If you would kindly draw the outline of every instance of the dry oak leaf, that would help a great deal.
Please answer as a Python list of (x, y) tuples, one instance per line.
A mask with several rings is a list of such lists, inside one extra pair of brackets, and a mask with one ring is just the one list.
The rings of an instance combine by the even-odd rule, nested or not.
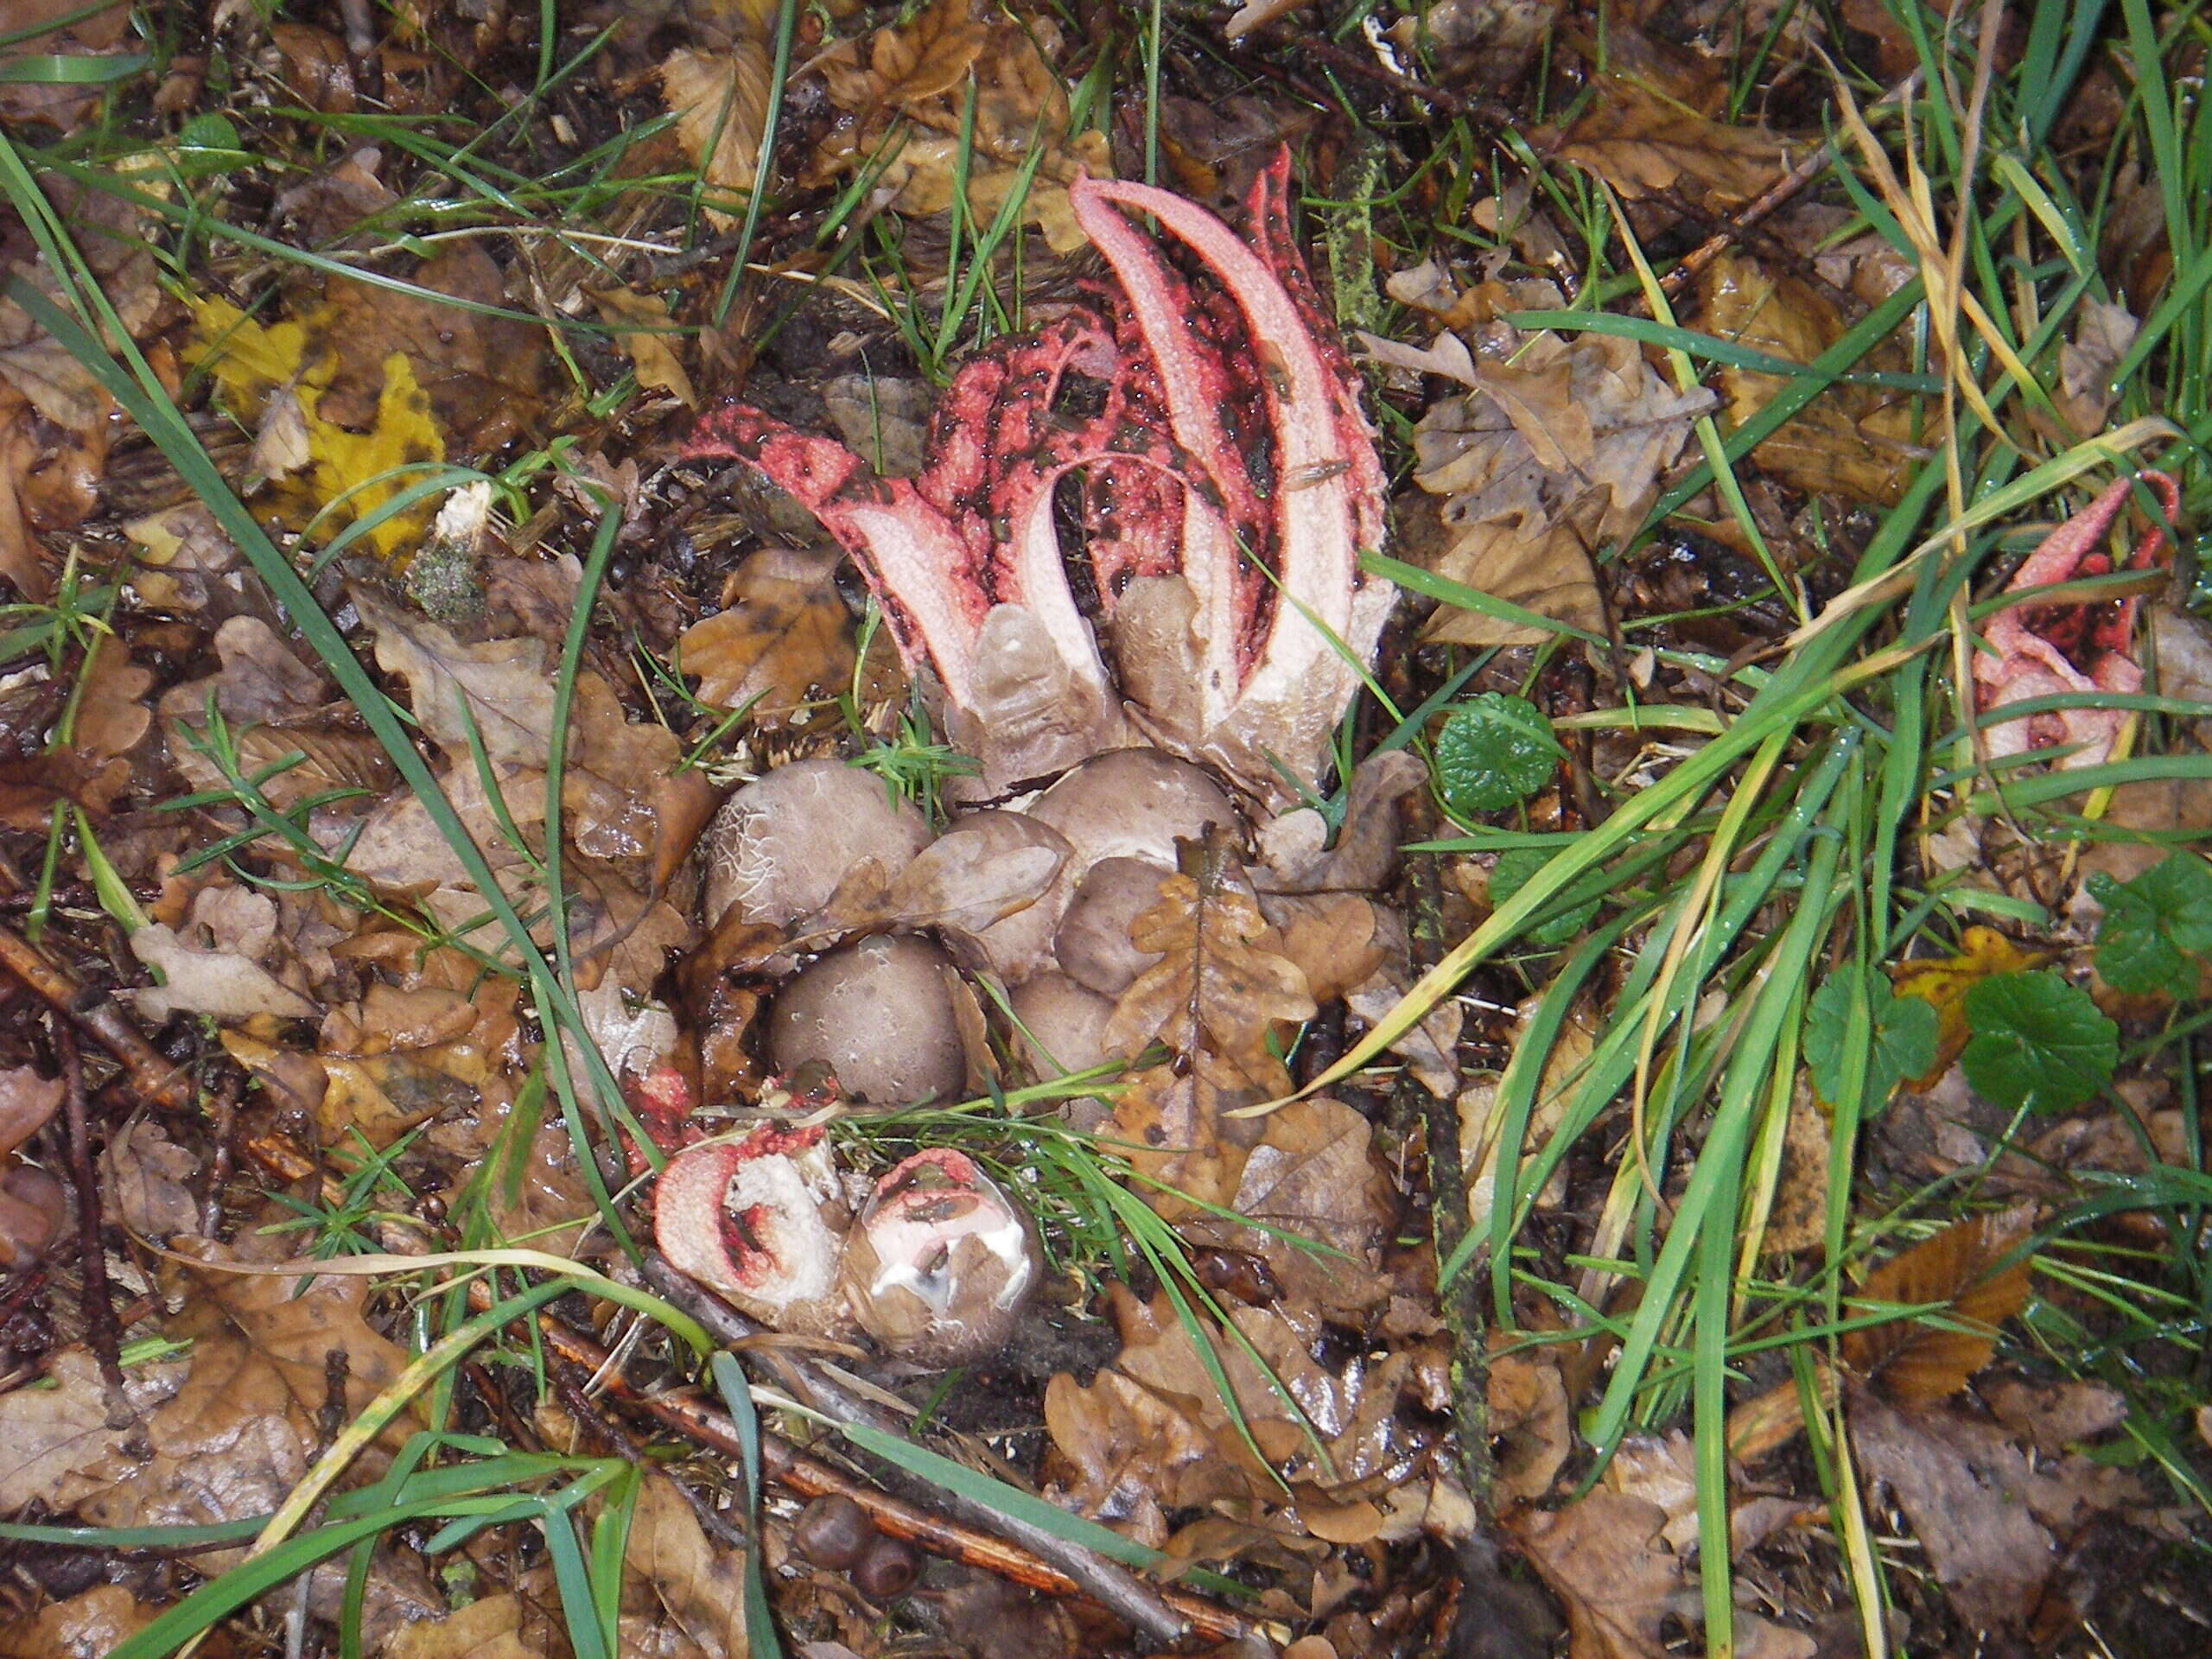
[(197, 1229), (200, 1208), (186, 1182), (199, 1171), (200, 1159), (174, 1141), (159, 1121), (143, 1116), (132, 1122), (103, 1152), (100, 1161), (103, 1190), (111, 1216), (139, 1237), (162, 1240)]
[(265, 894), (235, 887), (216, 885), (195, 895), (189, 921), (180, 930), (156, 923), (137, 929), (128, 938), (131, 951), (142, 963), (162, 974), (164, 985), (125, 992), (143, 1018), (157, 1024), (179, 1010), (208, 1014), (219, 1019), (243, 1020), (264, 1014), (283, 1019), (313, 1018), (320, 1010), (304, 996), (282, 983), (260, 964), (271, 957), (277, 913), (276, 902)]
[(723, 53), (681, 48), (671, 54), (658, 69), (664, 102), (677, 119), (677, 138), (721, 202), (710, 200), (703, 206), (710, 223), (721, 231), (734, 229), (742, 220), (730, 198), (752, 191), (757, 171), (758, 152), (769, 100), (771, 64), (760, 42), (744, 39)]
[[(1556, 1351), (1548, 1349), (1491, 1353), (1487, 1367), (1486, 1401), (1491, 1433), (1499, 1438), (1497, 1475), (1506, 1493), (1527, 1503), (1547, 1496), (1573, 1450), (1573, 1431), (1564, 1382), (1560, 1373)], [(1493, 1349), (1509, 1339), (1501, 1333), (1492, 1338)]]
[[(1510, 363), (1487, 352), (1473, 360), (1470, 392), (1432, 404), (1415, 429), (1416, 480), (1427, 493), (1443, 498), (1444, 543), (1430, 562), (1438, 574), (1531, 611), (1595, 630), (1605, 622), (1590, 550), (1635, 530), (1658, 494), (1662, 473), (1678, 455), (1695, 419), (1713, 407), (1713, 395), (1701, 388), (1681, 391), (1657, 375), (1632, 340), (1588, 334), (1567, 340), (1548, 332), (1524, 335), (1496, 323), (1494, 345), (1514, 354)], [(1549, 633), (1446, 606), (1433, 618), (1426, 637), (1454, 644), (1531, 643)]]
[[(162, 1526), (213, 1524), (268, 1513), (279, 1506), (311, 1466), (319, 1439), (315, 1407), (304, 1406), (264, 1355), (235, 1332), (215, 1332), (195, 1340), (185, 1384), (149, 1417), (139, 1433), (79, 1473), (60, 1496), (92, 1525)], [(219, 1572), (243, 1558), (245, 1546), (234, 1546), (197, 1559)], [(324, 1367), (317, 1363), (318, 1397)]]
[(1236, 1108), (1255, 1103), (1255, 1091), (1242, 1087), (1224, 1088), (1226, 1069), (1205, 1060), (1179, 1071), (1174, 1066), (1154, 1067), (1127, 1077), (1099, 1133), (1113, 1143), (1137, 1172), (1158, 1185), (1144, 1192), (1147, 1202), (1170, 1221), (1181, 1222), (1205, 1212), (1204, 1206), (1230, 1205), (1238, 1186), (1246, 1155), (1262, 1134), (1260, 1120), (1228, 1116)]
[(130, 783), (131, 768), (126, 761), (86, 754), (70, 745), (21, 759), (0, 760), (0, 823), (27, 832), (44, 832), (51, 823), (53, 806), (62, 802), (73, 804), (98, 817), (111, 811), (116, 797)]
[(1628, 79), (1607, 76), (1592, 83), (1596, 94), (1581, 115), (1554, 139), (1554, 153), (1597, 174), (1626, 198), (1639, 199), (1674, 191), (1702, 207), (1725, 209), (1748, 202), (1780, 180), (1792, 162), (1783, 139), (1761, 129), (1713, 121)]
[[(62, 1493), (80, 1470), (92, 1466), (138, 1432), (137, 1423), (111, 1427), (105, 1387), (97, 1362), (86, 1348), (73, 1344), (54, 1350), (47, 1364), (48, 1389), (19, 1388), (0, 1397), (0, 1510), (11, 1514), (33, 1500), (60, 1509)], [(125, 1376), (125, 1401), (142, 1414), (173, 1395), (184, 1382), (188, 1367), (180, 1362), (132, 1368)]]
[[(1764, 474), (1806, 493), (1831, 492), (1878, 505), (1894, 504), (1923, 450), (1916, 441), (1916, 416), (1910, 394), (1878, 386), (1853, 384), (1831, 387), (1806, 405), (1751, 452)], [(1754, 259), (1725, 253), (1704, 270), (1700, 287), (1705, 329), (1714, 335), (1788, 361), (1809, 365), (1845, 332), (1846, 321), (1833, 300), (1794, 276), (1774, 276)], [(1723, 365), (1717, 376), (1733, 425), (1742, 426), (1791, 385), (1786, 378)], [(1901, 352), (1884, 347), (1865, 364), (1868, 369), (1898, 370), (1910, 367)]]
[[(683, 337), (669, 327), (671, 315), (667, 303), (658, 296), (620, 287), (585, 290), (603, 320), (615, 327), (615, 345), (631, 359), (639, 386), (668, 392), (687, 408), (697, 408), (696, 393), (676, 350)], [(638, 326), (624, 330), (624, 323)]]
[(1263, 1138), (1247, 1155), (1230, 1209), (1250, 1224), (1239, 1226), (1217, 1215), (1201, 1214), (1179, 1221), (1179, 1229), (1192, 1245), (1243, 1251), (1264, 1261), (1285, 1299), (1354, 1322), (1387, 1300), (1391, 1286), (1376, 1269), (1397, 1207), (1394, 1189), (1372, 1151), (1373, 1128), (1359, 1112), (1326, 1096), (1297, 1101), (1261, 1121)]
[(509, 1592), (481, 1598), (442, 1618), (401, 1626), (392, 1636), (386, 1649), (391, 1659), (541, 1659), (544, 1649), (523, 1639), (524, 1609), (519, 1597)]
[(346, 1395), (348, 1410), (359, 1412), (407, 1365), (407, 1351), (369, 1326), (361, 1311), (370, 1288), (363, 1278), (325, 1274), (308, 1279), (303, 1288), (300, 1273), (239, 1272), (237, 1266), (263, 1268), (290, 1262), (289, 1236), (249, 1235), (231, 1248), (200, 1237), (181, 1240), (173, 1247), (200, 1292), (186, 1311), (190, 1330), (235, 1330), (281, 1376), (291, 1395), (310, 1415), (321, 1410), (328, 1399), (328, 1355), (341, 1351), (348, 1358)]
[(1923, 1091), (1934, 1086), (1957, 1058), (1968, 1039), (1963, 1004), (1966, 993), (1984, 978), (2031, 969), (2054, 960), (2056, 952), (2018, 946), (1995, 929), (1976, 925), (1965, 930), (1962, 953), (1950, 957), (1912, 960), (1887, 965), (1896, 995), (1920, 997), (1936, 1007), (1939, 1019), (1936, 1058), (1928, 1073), (1907, 1082), (1908, 1089)]
[[(1086, 244), (1066, 200), (1065, 186), (1082, 169), (1095, 177), (1111, 176), (1111, 156), (1106, 135), (1095, 128), (1071, 136), (1067, 84), (1052, 66), (1061, 47), (1058, 29), (1048, 17), (1033, 17), (1020, 23), (971, 21), (967, 0), (939, 0), (939, 3), (904, 25), (889, 25), (862, 41), (841, 42), (817, 60), (832, 104), (853, 118), (827, 138), (806, 172), (808, 184), (878, 165), (879, 188), (899, 212), (923, 216), (949, 208), (957, 176), (964, 167), (968, 211), (976, 223), (989, 223), (1017, 187), (1024, 188), (1020, 219), (1038, 227), (1054, 252), (1067, 253)], [(887, 162), (878, 154), (900, 121), (912, 128)], [(1025, 163), (1041, 146), (1042, 157), (1032, 172)]]
[(68, 135), (96, 112), (111, 83), (105, 73), (78, 74), (74, 70), (93, 68), (88, 60), (124, 52), (131, 11), (121, 0), (86, 4), (81, 0), (20, 0), (8, 8), (6, 16), (7, 45), (0, 49), (0, 65), (14, 67), (19, 60), (32, 56), (62, 60), (65, 73), (38, 73), (36, 64), (26, 66), (35, 73), (0, 77), (0, 118), (10, 122), (43, 122)]
[(1424, 1344), (1405, 1342), (1376, 1363), (1359, 1356), (1333, 1371), (1312, 1357), (1322, 1321), (1310, 1311), (1231, 1304), (1227, 1310), (1242, 1341), (1210, 1332), (1209, 1340), (1251, 1439), (1248, 1444), (1183, 1320), (1164, 1292), (1145, 1304), (1116, 1286), (1112, 1306), (1124, 1343), (1113, 1370), (1184, 1406), (1214, 1440), (1217, 1453), (1265, 1483), (1268, 1478), (1252, 1463), (1255, 1447), (1274, 1473), (1290, 1482), (1300, 1503), (1333, 1506), (1379, 1496), (1409, 1477), (1424, 1452), (1427, 1433), (1400, 1418), (1399, 1408), (1409, 1395), (1433, 1411), (1443, 1407), (1447, 1391)]
[(2027, 1453), (2002, 1430), (1954, 1408), (1923, 1412), (1899, 1410), (1864, 1392), (1853, 1396), (1849, 1411), (1850, 1433), (1862, 1473), (1890, 1486), (1962, 1619), (1982, 1630), (2015, 1630), (2028, 1623), (2059, 1560), (2060, 1541), (2071, 1541), (2094, 1513), (2141, 1504), (2143, 1485), (2133, 1473), (2069, 1454), (2047, 1471), (2037, 1468)]
[(1155, 1037), (1188, 1059), (1208, 1054), (1223, 1063), (1234, 1083), (1273, 1096), (1288, 1092), (1289, 1074), (1268, 1043), (1275, 1022), (1301, 1023), (1317, 1009), (1298, 967), (1266, 942), (1270, 931), (1253, 897), (1226, 876), (1209, 880), (1205, 888), (1188, 875), (1175, 874), (1162, 880), (1160, 900), (1131, 923), (1130, 939), (1140, 950), (1159, 953), (1161, 959), (1139, 976), (1119, 998), (1102, 1039), (1107, 1053), (1137, 1054)]
[(137, 1600), (124, 1586), (105, 1583), (67, 1599), (48, 1604), (35, 1613), (0, 1626), (0, 1659), (105, 1659), (128, 1638), (153, 1620), (156, 1609)]
[(1858, 1302), (1933, 1306), (1936, 1311), (1850, 1332), (1841, 1340), (1844, 1363), (1888, 1397), (1905, 1405), (1927, 1405), (1955, 1395), (1993, 1355), (1998, 1326), (2023, 1306), (2031, 1287), (2028, 1259), (2001, 1264), (2033, 1231), (2034, 1206), (2024, 1205), (1961, 1221), (1874, 1268), (1858, 1288)]
[(639, 1621), (647, 1628), (626, 1632), (625, 1652), (637, 1638), (643, 1651), (660, 1651), (650, 1626), (669, 1624), (708, 1659), (745, 1659), (749, 1651), (744, 1621), (742, 1554), (713, 1545), (690, 1503), (671, 1478), (649, 1472), (641, 1482), (625, 1545), (624, 1560), (635, 1580), (626, 1586), (631, 1599), (657, 1603), (656, 1615)]
[(906, 23), (878, 29), (869, 37), (867, 69), (856, 67), (854, 53), (832, 51), (822, 61), (823, 78), (833, 100), (847, 111), (863, 115), (874, 113), (877, 106), (919, 103), (950, 91), (961, 84), (987, 43), (987, 29), (969, 17), (969, 0), (938, 0)]
[[(548, 758), (557, 696), (541, 640), (524, 636), (465, 645), (448, 629), (358, 586), (352, 592), (358, 612), (376, 633), (375, 653), (379, 666), (406, 679), (417, 722), (457, 765), (467, 761), (479, 741), (491, 762), (542, 769)], [(595, 858), (652, 861), (661, 835), (655, 806), (662, 782), (680, 756), (681, 743), (664, 726), (629, 721), (613, 690), (597, 674), (585, 670), (575, 678), (561, 798), (569, 835), (577, 849)], [(505, 804), (519, 822), (523, 815), (512, 792)]]
[(45, 1078), (33, 1067), (25, 1065), (0, 1070), (0, 1159), (10, 1154), (52, 1117), (65, 1098), (66, 1088), (61, 1077)]
[(750, 555), (724, 585), (720, 610), (693, 625), (678, 639), (676, 662), (681, 672), (699, 677), (696, 696), (702, 702), (721, 709), (749, 709), (752, 720), (767, 725), (804, 723), (805, 711), (849, 684), (855, 663), (848, 616), (833, 580), (843, 556), (838, 550), (767, 546)]
[(1660, 1539), (1668, 1517), (1663, 1508), (1645, 1499), (1600, 1490), (1554, 1512), (1523, 1508), (1503, 1522), (1536, 1571), (1558, 1598), (1568, 1622), (1572, 1659), (1658, 1659), (1667, 1652), (1664, 1629), (1682, 1583), (1683, 1562)]

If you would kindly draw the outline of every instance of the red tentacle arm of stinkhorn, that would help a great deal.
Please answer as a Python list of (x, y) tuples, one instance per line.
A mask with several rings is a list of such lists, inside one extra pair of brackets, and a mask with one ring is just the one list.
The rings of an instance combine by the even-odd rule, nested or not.
[[(2131, 696), (2143, 689), (2142, 670), (2131, 654), (2138, 600), (2133, 597), (2100, 604), (2011, 605), (1992, 615), (1982, 632), (1988, 651), (1976, 656), (1973, 667), (1979, 709), (1986, 716), (1999, 715), (2004, 706), (2044, 696), (2093, 692)], [(2178, 493), (2173, 479), (2160, 472), (2147, 472), (2109, 485), (2089, 505), (2053, 531), (2019, 566), (2004, 589), (2006, 597), (2082, 577), (2107, 574), (2115, 568), (2103, 544), (2139, 482), (2156, 491), (2164, 517), (2138, 540), (2126, 568), (2147, 570), (2163, 561), (2170, 549), (2168, 528), (2178, 511)], [(2126, 719), (2124, 710), (2083, 707), (1987, 721), (1985, 728), (1992, 757), (2002, 758), (2060, 745), (2075, 746), (2055, 763), (2063, 769), (2095, 766), (2109, 759)]]
[[(1078, 179), (1069, 199), (1114, 279), (1095, 310), (1077, 310), (1036, 334), (994, 340), (957, 372), (931, 415), (926, 471), (912, 480), (881, 479), (841, 446), (734, 404), (704, 416), (683, 452), (689, 459), (740, 459), (798, 498), (854, 556), (910, 665), (935, 675), (952, 741), (977, 753), (991, 790), (1058, 770), (1128, 739), (1122, 705), (1071, 586), (1055, 518), (1055, 489), (1073, 471), (1090, 599), (1108, 634), (1128, 717), (1165, 747), (1218, 763), (1260, 796), (1280, 801), (1287, 792), (1274, 767), (1310, 779), (1373, 649), (1395, 590), (1359, 573), (1358, 553), (1380, 543), (1385, 485), (1351, 368), (1319, 309), (1287, 230), (1287, 153), (1260, 173), (1247, 203), (1249, 241), (1188, 200), (1141, 184)], [(1150, 214), (1176, 252), (1138, 227), (1133, 214)]]

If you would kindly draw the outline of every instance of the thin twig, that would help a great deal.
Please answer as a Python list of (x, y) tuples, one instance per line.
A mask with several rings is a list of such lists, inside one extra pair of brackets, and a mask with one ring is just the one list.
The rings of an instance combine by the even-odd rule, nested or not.
[(60, 1015), (80, 1027), (126, 1068), (132, 1088), (141, 1098), (175, 1111), (189, 1110), (195, 1103), (192, 1083), (181, 1068), (161, 1055), (105, 991), (89, 991), (10, 928), (0, 926), (0, 963), (49, 1005)]
[[(1056, 1597), (1092, 1593), (1074, 1577), (1031, 1549), (875, 1489), (769, 1433), (762, 1436), (761, 1461), (767, 1478), (802, 1498), (834, 1493), (853, 1497), (880, 1530), (950, 1559)], [(606, 1350), (550, 1314), (541, 1313), (537, 1320), (550, 1347), (563, 1358), (594, 1374), (609, 1395), (651, 1415), (677, 1433), (728, 1458), (742, 1457), (743, 1445), (728, 1414), (693, 1394), (638, 1389), (607, 1363)], [(1187, 1592), (1170, 1588), (1152, 1592), (1188, 1636), (1218, 1643), (1258, 1637), (1276, 1637), (1281, 1634)], [(994, 1529), (1005, 1529), (1007, 1518), (992, 1511), (988, 1521)]]
[(92, 1154), (81, 1061), (74, 1034), (67, 1020), (57, 1020), (53, 1027), (53, 1040), (65, 1088), (64, 1119), (71, 1175), (76, 1189), (83, 1303), (87, 1342), (97, 1360), (109, 1393), (111, 1414), (121, 1413), (130, 1421), (124, 1376), (119, 1362), (120, 1331), (111, 1299), (101, 1236), (101, 1208), (98, 1177)]
[[(1062, 1573), (1092, 1599), (1155, 1643), (1172, 1646), (1189, 1635), (1191, 1623), (1134, 1574), (1090, 1550), (982, 1503), (915, 1480), (897, 1480), (909, 1494), (924, 1493), (927, 1503), (943, 1508), (963, 1522), (1016, 1544)], [(761, 1348), (753, 1355), (776, 1372), (792, 1395), (836, 1420), (903, 1436), (906, 1428), (889, 1410), (852, 1392), (786, 1349)], [(656, 1253), (647, 1255), (645, 1275), (658, 1291), (696, 1319), (718, 1339), (733, 1344), (761, 1333), (760, 1327), (685, 1279)]]

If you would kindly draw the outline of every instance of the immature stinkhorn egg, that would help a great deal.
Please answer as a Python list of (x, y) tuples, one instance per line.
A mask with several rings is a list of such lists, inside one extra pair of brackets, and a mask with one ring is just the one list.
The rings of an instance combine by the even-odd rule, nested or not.
[(880, 1179), (848, 1240), (843, 1277), (850, 1305), (863, 1327), (895, 1356), (935, 1368), (970, 1363), (995, 1351), (1010, 1333), (1020, 1309), (1039, 1280), (1039, 1261), (1027, 1219), (967, 1155), (948, 1148), (931, 1148), (909, 1157)]
[(1078, 881), (1096, 862), (1108, 858), (1135, 858), (1167, 870), (1175, 868), (1177, 839), (1200, 839), (1211, 824), (1237, 830), (1236, 813), (1229, 795), (1205, 769), (1150, 747), (1117, 749), (1099, 756), (1069, 772), (1027, 808), (1029, 814), (1058, 830), (1074, 848), (1071, 875)]
[(827, 954), (797, 976), (776, 997), (769, 1028), (769, 1050), (777, 1069), (788, 1074), (810, 1061), (828, 1065), (851, 1097), (881, 1106), (894, 1106), (957, 1091), (964, 1077), (965, 1063), (952, 1002), (950, 960), (940, 947), (918, 938), (880, 934)]
[(810, 914), (826, 904), (840, 880), (867, 860), (879, 864), (887, 879), (896, 876), (931, 839), (927, 823), (909, 804), (891, 804), (881, 780), (835, 759), (799, 760), (772, 770), (734, 795), (712, 820), (703, 839), (706, 853), (705, 916), (711, 925), (733, 902), (743, 905), (746, 919), (781, 926)]
[(918, 1576), (921, 1564), (919, 1554), (909, 1543), (880, 1534), (851, 1571), (852, 1582), (863, 1594), (880, 1605), (905, 1594)]
[(859, 1562), (879, 1535), (865, 1511), (855, 1499), (840, 1492), (820, 1496), (806, 1504), (792, 1527), (792, 1544), (813, 1565), (836, 1571), (849, 1571)]

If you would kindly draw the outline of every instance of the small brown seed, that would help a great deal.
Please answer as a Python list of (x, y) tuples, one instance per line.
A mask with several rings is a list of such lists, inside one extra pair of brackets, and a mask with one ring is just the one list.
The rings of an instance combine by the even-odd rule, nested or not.
[(859, 1564), (878, 1536), (864, 1510), (852, 1498), (842, 1494), (829, 1494), (815, 1498), (803, 1510), (792, 1529), (793, 1547), (813, 1565), (836, 1571), (849, 1571)]
[(920, 1555), (911, 1545), (887, 1535), (877, 1535), (850, 1573), (853, 1582), (869, 1599), (884, 1604), (902, 1596), (919, 1575)]

